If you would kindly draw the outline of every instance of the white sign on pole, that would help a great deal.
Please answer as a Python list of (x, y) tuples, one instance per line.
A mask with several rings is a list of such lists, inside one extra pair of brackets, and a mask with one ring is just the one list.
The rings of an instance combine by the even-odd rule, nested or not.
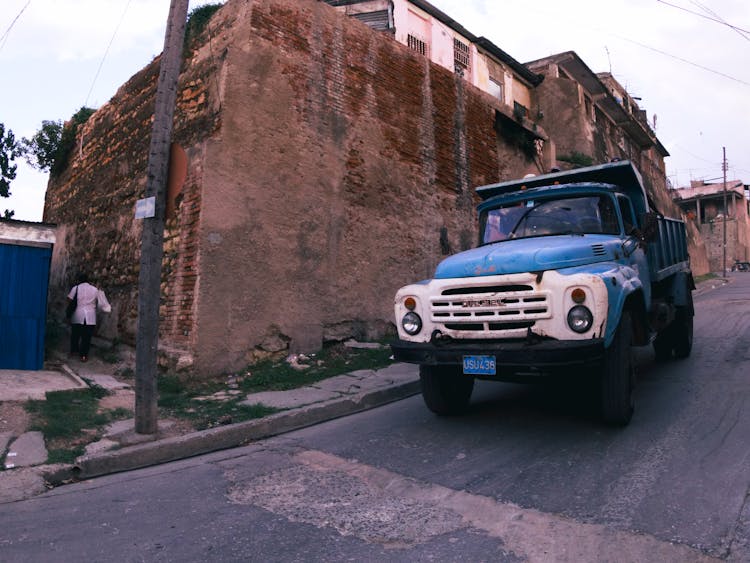
[(137, 219), (141, 219), (150, 218), (155, 216), (155, 196), (154, 196), (143, 199), (141, 199), (136, 202), (135, 217)]

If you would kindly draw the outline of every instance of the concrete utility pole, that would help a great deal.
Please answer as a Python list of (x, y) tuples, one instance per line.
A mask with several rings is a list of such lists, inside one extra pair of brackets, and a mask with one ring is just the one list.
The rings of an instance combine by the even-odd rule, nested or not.
[(177, 84), (182, 58), (182, 52), (189, 0), (171, 0), (171, 3), (157, 85), (153, 130), (150, 146), (145, 201), (152, 205), (153, 212), (144, 213), (139, 280), (138, 309), (138, 324), (136, 342), (136, 371), (135, 432), (142, 434), (155, 434), (157, 430), (157, 358), (161, 273), (165, 219), (166, 186)]
[(726, 148), (723, 146), (723, 158), (722, 162), (723, 176), (723, 205), (724, 209), (723, 234), (723, 277), (726, 278), (727, 272), (726, 261), (727, 239), (727, 222), (728, 218), (727, 195), (727, 180), (726, 175), (727, 171)]

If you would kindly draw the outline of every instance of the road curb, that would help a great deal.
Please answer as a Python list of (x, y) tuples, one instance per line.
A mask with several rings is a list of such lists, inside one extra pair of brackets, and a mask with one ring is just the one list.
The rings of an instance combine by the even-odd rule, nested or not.
[(67, 469), (60, 469), (46, 476), (51, 484), (61, 484), (71, 479), (86, 479), (103, 475), (136, 469), (186, 458), (243, 445), (251, 441), (263, 439), (376, 407), (417, 394), (420, 390), (419, 379), (361, 393), (278, 413), (262, 418), (209, 429), (184, 435), (127, 447), (117, 450), (84, 456)]

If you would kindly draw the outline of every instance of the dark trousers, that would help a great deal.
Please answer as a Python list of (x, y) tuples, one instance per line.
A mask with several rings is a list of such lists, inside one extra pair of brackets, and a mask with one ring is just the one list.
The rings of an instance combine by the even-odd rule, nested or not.
[(92, 337), (95, 325), (73, 324), (71, 326), (71, 333), (70, 354), (79, 354), (82, 356), (88, 356)]

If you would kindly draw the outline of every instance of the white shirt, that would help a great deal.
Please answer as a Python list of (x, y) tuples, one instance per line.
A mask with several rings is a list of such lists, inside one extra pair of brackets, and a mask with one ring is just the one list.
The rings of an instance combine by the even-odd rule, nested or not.
[(77, 307), (71, 318), (71, 323), (76, 324), (95, 325), (97, 306), (104, 312), (111, 312), (111, 307), (103, 291), (100, 290), (88, 283), (83, 283), (73, 287), (67, 297), (72, 300), (77, 295)]

